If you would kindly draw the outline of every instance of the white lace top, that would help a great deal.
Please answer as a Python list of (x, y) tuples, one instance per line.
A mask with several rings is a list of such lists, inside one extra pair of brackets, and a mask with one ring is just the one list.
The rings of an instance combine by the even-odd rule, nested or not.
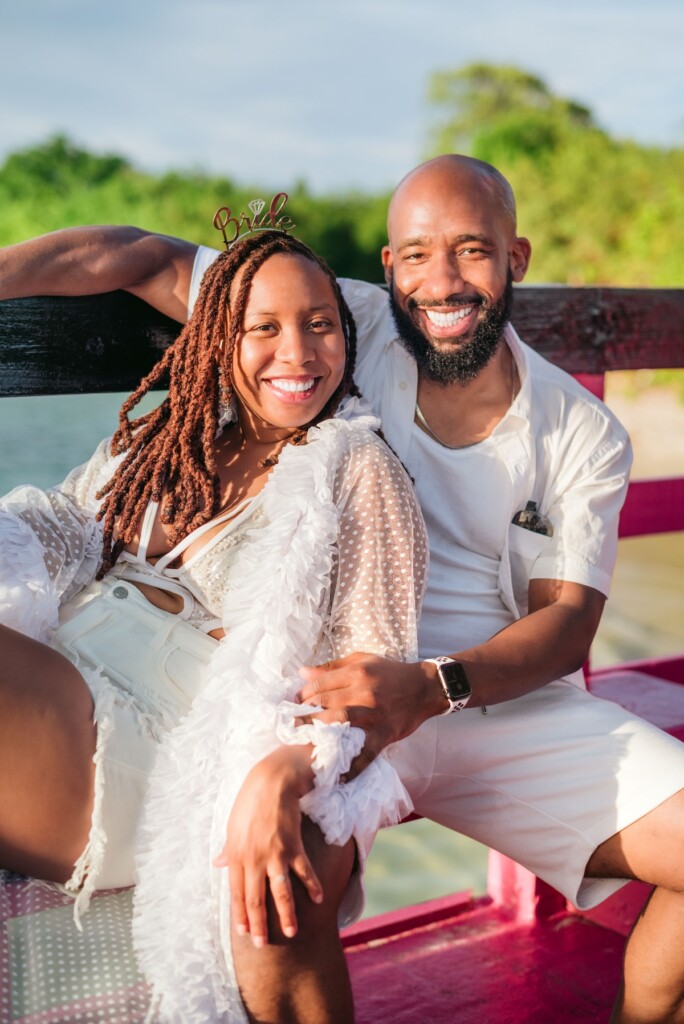
[[(144, 583), (169, 591), (182, 599), (183, 605), (179, 615), (201, 631), (210, 632), (222, 626), (221, 609), (227, 586), (232, 559), (249, 530), (266, 525), (258, 495), (242, 502), (239, 507), (194, 530), (166, 554), (152, 563), (146, 557), (152, 527), (159, 504), (151, 501), (144, 518), (137, 553), (123, 551), (111, 574), (136, 583)], [(212, 536), (199, 551), (176, 567), (171, 567), (189, 546), (223, 520), (224, 525), (222, 530)]]
[[(245, 1020), (232, 969), (227, 872), (211, 868), (211, 858), (221, 850), (233, 800), (251, 766), (281, 743), (313, 743), (316, 753), (316, 786), (302, 801), (302, 809), (319, 824), (328, 842), (344, 843), (354, 833), (362, 846), (380, 825), (397, 820), (411, 808), (406, 792), (388, 760), (381, 756), (351, 783), (339, 781), (365, 740), (361, 729), (316, 723), (294, 728), (303, 707), (292, 702), (301, 685), (298, 667), (360, 650), (409, 660), (416, 655), (418, 613), (426, 580), (427, 544), (423, 522), (407, 475), (375, 433), (378, 423), (357, 400), (348, 401), (337, 417), (309, 430), (306, 446), (287, 446), (246, 516), (177, 570), (143, 565), (142, 571), (176, 579), (212, 615), (219, 615), (225, 633), (209, 663), (205, 688), (189, 713), (161, 747), (151, 782), (145, 826), (140, 835), (133, 935), (140, 962), (157, 998), (159, 1019), (181, 1023)], [(45, 492), (32, 487), (18, 488), (0, 502), (0, 622), (45, 641), (57, 625), (59, 607), (93, 579), (101, 557), (102, 529), (95, 519), (97, 492), (118, 464), (104, 441), (87, 464), (72, 472), (61, 486)], [(123, 573), (140, 570), (127, 558), (116, 571)]]

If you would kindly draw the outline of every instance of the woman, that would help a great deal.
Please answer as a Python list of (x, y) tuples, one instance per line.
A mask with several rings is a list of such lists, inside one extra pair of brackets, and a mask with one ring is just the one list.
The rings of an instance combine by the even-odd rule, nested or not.
[[(279, 232), (263, 231), (235, 242), (207, 272), (193, 316), (173, 346), (123, 406), (117, 433), (54, 491), (18, 488), (1, 503), (0, 588), (2, 675), (0, 866), (66, 884), (82, 914), (94, 889), (125, 886), (137, 880), (134, 932), (139, 959), (153, 990), (155, 1014), (164, 1021), (245, 1020), (232, 963), (251, 1020), (346, 1021), (352, 1018), (350, 989), (336, 932), (337, 909), (359, 912), (359, 863), (378, 826), (406, 813), (408, 797), (388, 762), (381, 758), (351, 783), (340, 782), (364, 742), (361, 731), (300, 717), (311, 709), (295, 706), (299, 666), (361, 650), (411, 658), (427, 557), (423, 526), (407, 478), (375, 432), (378, 425), (353, 395), (355, 327), (330, 269), (299, 241)], [(156, 410), (129, 423), (128, 413), (169, 372), (169, 395)]]

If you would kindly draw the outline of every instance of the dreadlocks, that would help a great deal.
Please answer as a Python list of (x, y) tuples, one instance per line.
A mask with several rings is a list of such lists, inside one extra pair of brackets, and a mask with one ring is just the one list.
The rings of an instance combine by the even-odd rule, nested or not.
[[(136, 528), (150, 501), (160, 501), (164, 493), (161, 521), (169, 526), (173, 544), (219, 513), (220, 487), (215, 458), (215, 444), (221, 407), (233, 399), (232, 363), (252, 280), (265, 261), (275, 254), (299, 255), (319, 266), (330, 280), (337, 300), (347, 351), (344, 376), (333, 395), (312, 423), (293, 432), (287, 443), (305, 444), (307, 427), (332, 416), (345, 394), (358, 394), (353, 383), (356, 348), (356, 326), (335, 277), (328, 265), (302, 242), (292, 236), (271, 230), (245, 237), (216, 259), (205, 273), (193, 314), (174, 343), (121, 407), (118, 428), (112, 439), (112, 454), (125, 455), (113, 476), (96, 496), (104, 500), (96, 517), (104, 522), (103, 560), (97, 578), (102, 578), (113, 566), (124, 547), (133, 540)], [(169, 396), (154, 410), (130, 421), (129, 414), (144, 396), (169, 375)], [(238, 270), (244, 270), (234, 300), (229, 304), (230, 287)], [(276, 457), (262, 463), (273, 466)]]

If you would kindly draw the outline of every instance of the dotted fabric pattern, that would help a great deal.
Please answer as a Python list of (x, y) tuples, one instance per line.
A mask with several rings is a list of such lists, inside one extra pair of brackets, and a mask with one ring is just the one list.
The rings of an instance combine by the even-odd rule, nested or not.
[(97, 893), (82, 920), (83, 932), (78, 931), (74, 922), (72, 900), (46, 885), (2, 872), (0, 876), (0, 1024), (100, 1024), (143, 1024), (149, 1004), (148, 987), (137, 969), (131, 939), (132, 889)]

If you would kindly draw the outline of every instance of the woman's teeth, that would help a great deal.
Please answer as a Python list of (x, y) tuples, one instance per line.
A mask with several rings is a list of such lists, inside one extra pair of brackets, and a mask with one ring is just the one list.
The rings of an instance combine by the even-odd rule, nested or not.
[(308, 378), (310, 379), (295, 381), (296, 380), (273, 379), (270, 381), (271, 385), (282, 391), (293, 392), (302, 392), (312, 389), (316, 378)]

